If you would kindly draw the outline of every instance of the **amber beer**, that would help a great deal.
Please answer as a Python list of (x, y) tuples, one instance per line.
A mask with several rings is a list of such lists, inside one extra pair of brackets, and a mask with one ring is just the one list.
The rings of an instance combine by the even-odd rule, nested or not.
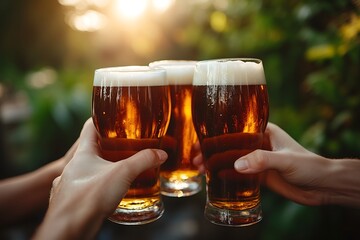
[(198, 141), (196, 133), (193, 125), (191, 109), (192, 85), (193, 77), (196, 61), (184, 60), (163, 60), (150, 63), (150, 67), (160, 67), (165, 69), (167, 73), (167, 78), (170, 87), (171, 103), (172, 106), (170, 122), (166, 135), (163, 139), (161, 148), (168, 153), (168, 159), (161, 167), (160, 177), (161, 185), (161, 194), (172, 197), (182, 197), (194, 195), (200, 191), (202, 187), (202, 176), (195, 166), (191, 163), (196, 153), (193, 149), (194, 144)]
[(238, 158), (247, 154), (256, 149), (261, 148), (263, 135), (268, 121), (269, 112), (267, 88), (261, 60), (255, 59), (222, 59), (199, 62), (195, 70), (192, 108), (194, 125), (198, 135), (205, 162), (207, 190), (207, 202), (204, 215), (213, 223), (222, 225), (241, 226), (251, 225), (261, 220), (260, 189), (259, 176), (255, 174), (250, 175), (240, 174), (234, 170), (234, 163)]
[[(160, 142), (166, 131), (170, 116), (170, 100), (169, 89), (167, 84), (165, 71), (158, 69), (157, 70), (139, 66), (137, 67), (122, 67), (98, 69), (95, 73), (93, 89), (92, 108), (92, 113), (93, 121), (98, 132), (98, 140), (100, 147), (102, 157), (110, 161), (119, 161), (129, 157), (141, 150), (147, 148), (160, 148)], [(136, 225), (151, 222), (161, 217), (164, 209), (160, 194), (159, 173), (159, 168), (144, 171), (135, 179), (126, 195), (119, 204), (113, 215), (109, 219), (113, 222), (130, 225)]]

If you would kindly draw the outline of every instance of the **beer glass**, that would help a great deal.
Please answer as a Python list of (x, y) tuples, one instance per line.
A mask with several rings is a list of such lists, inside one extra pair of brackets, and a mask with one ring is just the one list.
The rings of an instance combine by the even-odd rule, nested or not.
[[(141, 150), (147, 148), (160, 148), (160, 144), (161, 138), (165, 135), (170, 117), (171, 106), (169, 89), (166, 77), (166, 72), (162, 69), (152, 69), (146, 66), (125, 66), (123, 67), (117, 67), (97, 69), (94, 76), (92, 102), (92, 115), (93, 121), (98, 133), (98, 141), (100, 148), (101, 156), (105, 159), (111, 161), (119, 161), (129, 157)], [(164, 208), (160, 193), (159, 172), (159, 168), (154, 168), (146, 171), (140, 174), (131, 185), (127, 193), (121, 201), (113, 214), (108, 219), (116, 223), (128, 225), (138, 225), (154, 221), (163, 215)]]
[(192, 159), (195, 153), (193, 147), (197, 140), (197, 136), (193, 126), (191, 108), (192, 85), (193, 77), (196, 61), (182, 60), (163, 60), (150, 63), (150, 67), (160, 67), (165, 69), (167, 73), (167, 78), (169, 83), (171, 96), (171, 117), (167, 133), (163, 139), (161, 148), (168, 153), (168, 159), (160, 168), (161, 194), (173, 197), (183, 197), (193, 195), (201, 191), (202, 185), (202, 175), (192, 163)]
[(230, 226), (244, 226), (251, 225), (260, 221), (262, 217), (259, 177), (257, 174), (240, 174), (234, 170), (234, 163), (238, 158), (247, 154), (256, 149), (261, 148), (263, 136), (268, 120), (269, 111), (267, 87), (263, 68), (262, 61), (257, 59), (218, 59), (198, 62), (194, 73), (192, 107), (194, 125), (199, 139), (204, 160), (206, 172), (207, 201), (205, 208), (205, 217), (211, 222), (219, 225)]

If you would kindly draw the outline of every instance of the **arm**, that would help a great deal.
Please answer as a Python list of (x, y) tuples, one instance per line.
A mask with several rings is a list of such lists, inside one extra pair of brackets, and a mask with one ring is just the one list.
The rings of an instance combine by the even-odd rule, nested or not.
[(58, 176), (60, 175), (64, 167), (72, 156), (77, 146), (76, 142), (63, 158), (50, 163), (32, 172), (20, 176), (14, 177), (0, 181), (0, 225), (4, 224), (11, 223), (22, 218), (38, 211), (42, 209), (46, 209), (48, 202), (52, 181)]
[(241, 173), (258, 173), (263, 172), (263, 177), (265, 184), (275, 191), (288, 198), (301, 204), (312, 205), (319, 205), (330, 204), (343, 205), (355, 207), (360, 207), (360, 159), (331, 159), (320, 156), (309, 151), (304, 148), (295, 141), (289, 135), (276, 125), (269, 123), (266, 131), (266, 135), (271, 145), (271, 151), (261, 150), (257, 150), (237, 160), (234, 165), (236, 170)]
[(49, 207), (43, 222), (36, 233), (33, 239), (85, 239), (94, 238), (104, 219), (113, 212), (121, 199), (126, 193), (131, 183), (139, 174), (147, 169), (157, 167), (166, 160), (167, 156), (166, 152), (159, 150), (153, 150), (149, 149), (141, 151), (127, 159), (117, 162), (110, 162), (99, 157), (96, 136), (96, 130), (91, 120), (88, 120), (85, 124), (79, 139), (79, 145), (73, 157), (64, 169), (62, 175), (54, 180), (50, 200)]

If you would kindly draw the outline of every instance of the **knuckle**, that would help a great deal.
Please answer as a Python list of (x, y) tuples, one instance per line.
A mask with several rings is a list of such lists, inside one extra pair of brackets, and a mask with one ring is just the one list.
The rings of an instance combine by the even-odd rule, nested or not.
[(263, 170), (265, 168), (267, 159), (266, 154), (265, 156), (264, 151), (260, 150), (256, 150), (253, 152), (253, 156), (254, 156), (250, 162), (250, 163), (254, 168)]
[(142, 151), (141, 152), (141, 156), (139, 156), (143, 159), (155, 159), (157, 158), (157, 154), (153, 151), (155, 150), (150, 149), (146, 149)]
[(61, 176), (59, 176), (55, 178), (52, 183), (52, 187), (55, 187), (59, 184)]

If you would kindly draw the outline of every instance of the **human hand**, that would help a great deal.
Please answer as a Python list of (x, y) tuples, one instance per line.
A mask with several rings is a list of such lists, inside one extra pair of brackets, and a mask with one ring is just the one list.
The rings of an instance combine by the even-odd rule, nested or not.
[(269, 123), (265, 132), (264, 141), (266, 143), (263, 150), (259, 149), (241, 158), (235, 162), (234, 166), (237, 171), (241, 173), (262, 173), (262, 179), (263, 183), (276, 192), (298, 203), (309, 205), (319, 205), (324, 203), (325, 201), (323, 192), (319, 189), (325, 176), (320, 175), (322, 169), (326, 168), (329, 163), (326, 159), (307, 150), (300, 145), (294, 140), (284, 131), (274, 124)]
[[(120, 201), (126, 193), (132, 182), (140, 173), (148, 169), (157, 167), (166, 160), (167, 156), (166, 152), (159, 150), (153, 150), (149, 149), (141, 151), (134, 155), (126, 159), (116, 162), (106, 161), (99, 156), (96, 132), (93, 122), (89, 119), (84, 125), (83, 129), (80, 136), (78, 146), (73, 157), (64, 169), (62, 174), (54, 180), (50, 198), (49, 207), (44, 222), (39, 231), (39, 235), (52, 227), (52, 223), (58, 226), (63, 218), (62, 223), (67, 226), (69, 221), (72, 230), (61, 234), (67, 234), (66, 237), (83, 236), (93, 236), (101, 224), (103, 220), (113, 212)], [(57, 234), (53, 232), (50, 234)]]
[(65, 166), (73, 156), (78, 146), (78, 142), (77, 140), (62, 158), (51, 162), (33, 171), (24, 174), (1, 180), (0, 183), (0, 192), (5, 194), (0, 194), (0, 210), (1, 214), (0, 219), (0, 224), (6, 224), (20, 221), (24, 218), (43, 210), (48, 206), (49, 200), (49, 193), (53, 180), (62, 173)]
[(235, 169), (239, 172), (244, 174), (253, 173), (262, 173), (262, 177), (263, 181), (268, 187), (289, 199), (301, 204), (310, 205), (337, 204), (355, 206), (360, 206), (359, 198), (360, 192), (360, 178), (357, 177), (360, 170), (360, 161), (356, 159), (330, 159), (320, 156), (305, 149), (280, 128), (274, 124), (269, 123), (265, 133), (265, 142), (264, 150), (256, 150), (247, 155), (240, 158), (234, 164)]
[(79, 143), (79, 139), (77, 139), (63, 157), (60, 158), (52, 162), (52, 168), (51, 168), (55, 175), (57, 176), (61, 175), (62, 172), (64, 168), (71, 159), (73, 158), (74, 154), (76, 151)]
[(203, 160), (203, 155), (202, 157), (201, 149), (199, 141), (198, 141), (193, 145), (193, 149), (195, 153), (196, 153), (194, 158), (192, 160), (193, 164), (197, 167), (200, 173), (204, 174), (205, 172), (205, 168)]
[[(357, 177), (360, 171), (360, 159), (329, 159), (318, 155), (307, 150), (299, 144), (284, 131), (279, 127), (274, 124), (269, 123), (265, 132), (262, 149), (256, 150), (243, 157), (234, 162), (234, 166), (235, 170), (242, 174), (260, 173), (263, 185), (264, 184), (274, 191), (295, 202), (306, 205), (313, 205), (336, 204), (360, 207), (360, 178)], [(205, 171), (203, 158), (200, 153), (193, 160), (194, 165), (196, 165), (200, 171)]]

